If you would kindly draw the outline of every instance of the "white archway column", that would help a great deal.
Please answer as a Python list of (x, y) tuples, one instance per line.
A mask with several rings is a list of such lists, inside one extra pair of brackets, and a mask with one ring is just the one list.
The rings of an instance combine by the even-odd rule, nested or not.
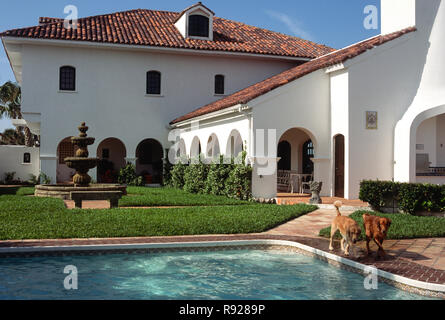
[(254, 198), (262, 198), (269, 199), (276, 198), (277, 194), (277, 165), (280, 158), (262, 157), (255, 157), (249, 159), (252, 166), (252, 194)]
[(56, 185), (57, 181), (57, 166), (58, 158), (56, 155), (42, 154), (40, 156), (40, 172), (45, 174), (51, 178), (51, 183)]

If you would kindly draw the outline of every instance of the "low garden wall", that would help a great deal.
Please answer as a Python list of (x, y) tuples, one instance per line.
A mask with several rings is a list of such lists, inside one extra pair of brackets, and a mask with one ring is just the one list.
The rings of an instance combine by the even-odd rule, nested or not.
[(445, 185), (439, 185), (415, 183), (400, 183), (388, 181), (362, 181), (360, 188), (360, 200), (368, 202), (374, 210), (382, 212), (399, 212), (417, 215), (445, 216)]

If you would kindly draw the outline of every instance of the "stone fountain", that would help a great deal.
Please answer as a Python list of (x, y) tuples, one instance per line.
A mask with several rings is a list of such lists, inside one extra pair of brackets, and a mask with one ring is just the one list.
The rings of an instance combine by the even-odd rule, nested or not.
[(89, 129), (84, 122), (78, 128), (80, 133), (78, 137), (72, 137), (71, 140), (73, 145), (78, 147), (74, 157), (65, 158), (64, 161), (68, 167), (77, 170), (73, 178), (73, 182), (75, 187), (89, 187), (92, 178), (88, 175), (88, 171), (96, 167), (99, 160), (98, 158), (88, 158), (89, 154), (88, 150), (88, 146), (94, 144), (96, 138), (88, 137), (86, 133)]
[(88, 174), (88, 171), (96, 167), (98, 163), (98, 158), (89, 158), (88, 146), (94, 144), (95, 138), (87, 136), (88, 127), (83, 121), (78, 128), (79, 132), (79, 137), (71, 137), (72, 144), (77, 147), (74, 157), (69, 157), (64, 159), (65, 163), (68, 167), (76, 170), (72, 184), (44, 185), (38, 185), (35, 189), (35, 196), (40, 197), (45, 197), (60, 198), (64, 200), (74, 200), (76, 208), (82, 208), (82, 200), (109, 200), (112, 208), (118, 206), (118, 200), (124, 195), (126, 195), (126, 186), (115, 184), (91, 184), (91, 178)]

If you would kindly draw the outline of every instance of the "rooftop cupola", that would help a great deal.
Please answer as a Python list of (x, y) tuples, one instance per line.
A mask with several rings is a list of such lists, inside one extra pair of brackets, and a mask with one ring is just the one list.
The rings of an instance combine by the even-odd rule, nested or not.
[(205, 6), (200, 2), (199, 2), (182, 11), (178, 16), (175, 22), (175, 25), (180, 32), (184, 38), (207, 40), (213, 40), (213, 22), (214, 12)]

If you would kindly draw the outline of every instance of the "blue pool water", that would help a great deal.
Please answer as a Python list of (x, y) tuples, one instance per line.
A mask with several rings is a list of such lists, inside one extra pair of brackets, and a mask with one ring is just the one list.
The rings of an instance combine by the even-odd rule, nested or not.
[[(402, 291), (380, 282), (377, 290), (369, 291), (364, 289), (362, 276), (345, 271), (313, 258), (293, 253), (278, 251), (245, 250), (239, 251), (196, 252), (151, 254), (146, 253), (130, 254), (115, 254), (83, 256), (17, 258), (0, 258), (0, 299), (165, 299), (253, 299), (257, 300), (272, 299), (300, 300), (309, 299), (425, 299), (423, 297)], [(76, 266), (78, 273), (78, 290), (68, 290), (64, 289), (64, 280), (67, 275), (62, 272), (67, 265)]]

